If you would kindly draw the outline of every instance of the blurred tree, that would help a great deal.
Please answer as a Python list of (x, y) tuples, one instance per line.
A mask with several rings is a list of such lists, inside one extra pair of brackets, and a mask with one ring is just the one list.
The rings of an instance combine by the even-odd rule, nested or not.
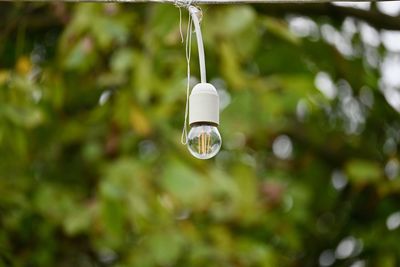
[[(400, 223), (400, 190), (398, 146), (400, 135), (399, 35), (387, 30), (400, 30), (399, 17), (382, 14), (378, 4), (371, 4), (366, 10), (329, 4), (298, 5), (218, 6), (204, 7), (203, 27), (209, 80), (220, 90), (222, 110), (221, 127), (224, 148), (215, 159), (208, 161), (194, 160), (179, 142), (184, 112), (186, 63), (180, 37), (178, 10), (172, 6), (145, 4), (70, 4), (55, 3), (0, 3), (0, 46), (0, 266), (250, 266), (367, 266), (388, 267), (400, 265), (399, 229)], [(198, 73), (196, 57), (192, 57), (194, 82)]]

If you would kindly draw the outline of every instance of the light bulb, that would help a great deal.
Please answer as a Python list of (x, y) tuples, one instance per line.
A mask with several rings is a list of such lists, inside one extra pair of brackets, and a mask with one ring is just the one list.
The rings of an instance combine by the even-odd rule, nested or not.
[(216, 126), (211, 124), (197, 123), (193, 124), (188, 134), (188, 144), (187, 142), (188, 149), (193, 156), (199, 159), (209, 159), (215, 156), (219, 151), (221, 147), (222, 143), (221, 136)]

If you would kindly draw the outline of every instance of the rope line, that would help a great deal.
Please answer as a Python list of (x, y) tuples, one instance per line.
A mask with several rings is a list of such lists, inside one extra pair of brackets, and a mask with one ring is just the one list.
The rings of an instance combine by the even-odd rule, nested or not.
[(190, 15), (189, 15), (188, 19), (186, 37), (186, 43), (185, 52), (187, 64), (187, 68), (186, 95), (186, 101), (185, 108), (184, 123), (181, 138), (181, 143), (186, 146), (188, 139), (188, 122), (187, 124), (188, 118), (189, 99), (190, 89), (190, 83), (191, 73), (190, 69), (191, 49), (192, 36), (193, 28), (192, 19)]
[(180, 29), (181, 39), (183, 42), (182, 25), (182, 15), (181, 8), (186, 8), (189, 12), (187, 28), (186, 37), (186, 44), (185, 51), (187, 64), (186, 99), (185, 113), (183, 129), (182, 128), (181, 143), (186, 145), (188, 141), (188, 124), (190, 89), (190, 80), (191, 76), (190, 71), (190, 64), (191, 54), (192, 40), (193, 26), (196, 33), (197, 41), (197, 45), (199, 56), (200, 72), (201, 82), (206, 84), (206, 75), (205, 56), (204, 49), (203, 40), (200, 27), (200, 23), (202, 16), (202, 12), (200, 8), (193, 6), (194, 0), (175, 0), (174, 3), (179, 8), (180, 14)]

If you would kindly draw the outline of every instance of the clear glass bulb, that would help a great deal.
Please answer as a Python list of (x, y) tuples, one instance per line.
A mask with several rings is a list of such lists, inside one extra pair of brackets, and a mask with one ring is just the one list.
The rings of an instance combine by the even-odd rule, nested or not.
[(216, 126), (211, 125), (207, 124), (194, 124), (191, 128), (188, 134), (188, 144), (187, 142), (188, 149), (193, 156), (199, 159), (209, 159), (215, 156), (219, 151), (221, 147), (222, 143), (221, 136)]

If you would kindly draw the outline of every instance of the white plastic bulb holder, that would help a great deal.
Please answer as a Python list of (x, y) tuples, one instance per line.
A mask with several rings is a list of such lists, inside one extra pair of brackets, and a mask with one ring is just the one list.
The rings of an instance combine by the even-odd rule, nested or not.
[(212, 84), (206, 83), (199, 83), (192, 89), (189, 100), (189, 125), (192, 125), (196, 123), (201, 123), (212, 124), (218, 127), (219, 123), (219, 96), (216, 89)]

